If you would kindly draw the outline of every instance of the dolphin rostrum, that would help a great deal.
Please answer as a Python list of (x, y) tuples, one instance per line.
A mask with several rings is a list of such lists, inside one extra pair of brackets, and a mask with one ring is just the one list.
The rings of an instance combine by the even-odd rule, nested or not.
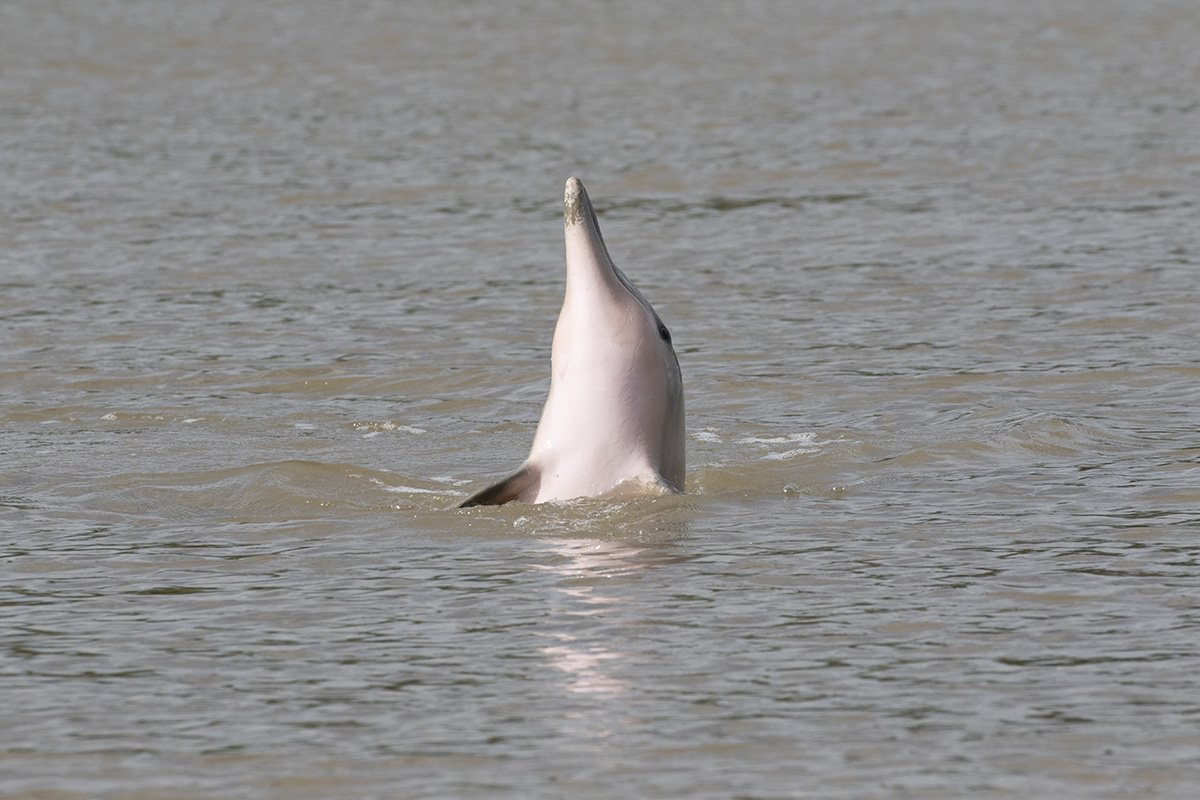
[(553, 337), (551, 386), (528, 458), (514, 474), (466, 499), (460, 507), (502, 504), (512, 500), (537, 503), (603, 495), (619, 487), (641, 493), (681, 492), (685, 479), (684, 408), (681, 373), (668, 330), (650, 304), (610, 259), (591, 203), (582, 182), (572, 176), (565, 185), (564, 206), (567, 275), (565, 296)]

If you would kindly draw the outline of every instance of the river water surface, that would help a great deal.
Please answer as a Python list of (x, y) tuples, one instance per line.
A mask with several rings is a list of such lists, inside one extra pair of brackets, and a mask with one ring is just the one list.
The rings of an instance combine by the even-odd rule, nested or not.
[[(14, 0), (0, 10), (0, 798), (1192, 798), (1200, 779), (1200, 10), (1192, 0), (817, 2), (374, 2)], [(670, 325), (684, 373), (688, 408), (688, 494), (654, 499), (453, 510), (455, 503), (524, 459), (548, 387), (550, 337), (563, 290), (561, 188), (571, 174), (588, 184), (613, 256)]]

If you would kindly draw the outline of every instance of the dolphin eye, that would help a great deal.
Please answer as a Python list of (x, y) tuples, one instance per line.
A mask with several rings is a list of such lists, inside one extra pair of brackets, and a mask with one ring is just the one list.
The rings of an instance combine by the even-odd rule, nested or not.
[(672, 344), (672, 338), (670, 332), (662, 322), (659, 322), (657, 328), (660, 338), (668, 344)]

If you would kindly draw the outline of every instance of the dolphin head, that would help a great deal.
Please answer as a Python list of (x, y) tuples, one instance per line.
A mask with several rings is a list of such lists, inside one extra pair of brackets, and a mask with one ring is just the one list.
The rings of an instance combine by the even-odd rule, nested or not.
[(564, 228), (567, 270), (565, 296), (553, 337), (551, 387), (528, 459), (516, 474), (470, 498), (464, 505), (510, 501), (542, 502), (605, 494), (625, 483), (651, 491), (683, 491), (685, 474), (684, 411), (681, 373), (669, 331), (648, 301), (613, 263), (602, 236), (593, 206), (581, 181), (573, 177), (567, 181), (564, 196)]
[[(602, 236), (595, 212), (582, 182), (573, 177), (567, 181), (564, 199), (564, 219), (567, 271), (566, 293), (555, 332), (552, 365), (556, 376), (573, 354), (597, 356), (609, 365), (593, 376), (602, 381), (605, 372), (620, 371), (639, 381), (649, 377), (634, 369), (634, 361), (652, 351), (666, 371), (678, 372), (678, 362), (672, 347), (671, 334), (649, 302), (612, 261)], [(579, 330), (591, 335), (578, 335)]]

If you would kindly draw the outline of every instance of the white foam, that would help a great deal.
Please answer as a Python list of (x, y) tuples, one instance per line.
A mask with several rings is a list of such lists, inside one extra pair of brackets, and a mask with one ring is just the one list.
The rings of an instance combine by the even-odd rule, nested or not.
[(813, 441), (816, 436), (815, 432), (805, 432), (801, 433), (795, 433), (777, 437), (747, 437), (740, 439), (738, 443), (743, 444), (770, 445), (771, 444), (785, 444), (806, 441)]

